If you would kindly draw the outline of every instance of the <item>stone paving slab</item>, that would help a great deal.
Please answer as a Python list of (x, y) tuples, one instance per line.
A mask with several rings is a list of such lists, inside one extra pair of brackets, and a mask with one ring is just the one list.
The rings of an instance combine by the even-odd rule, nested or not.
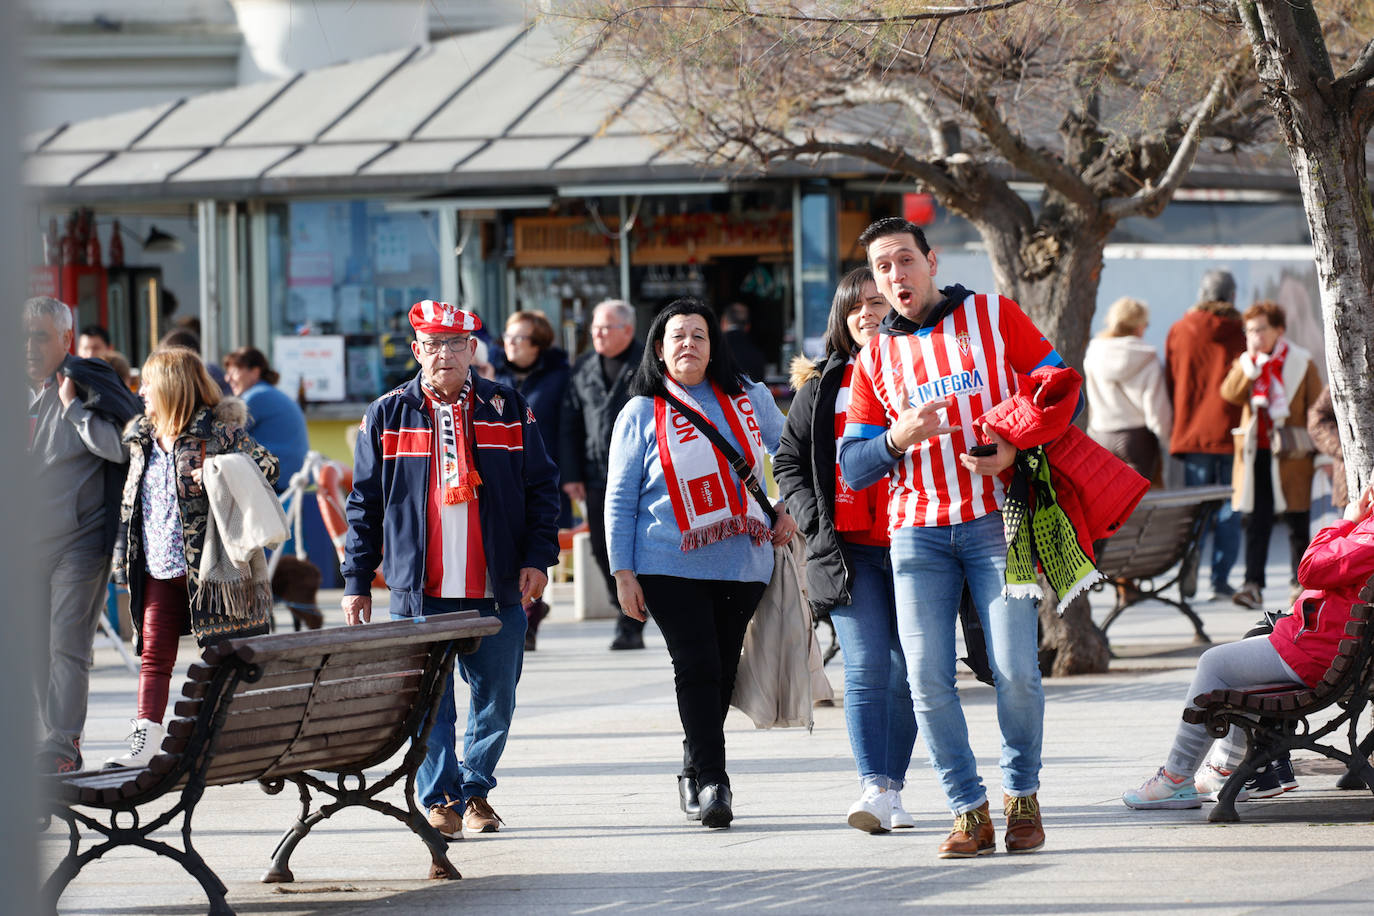
[[(512, 735), (490, 800), (507, 823), (498, 834), (468, 837), (450, 849), (463, 881), (427, 882), (428, 857), (419, 841), (398, 823), (367, 811), (346, 812), (313, 831), (292, 857), (295, 885), (258, 884), (276, 841), (297, 813), (292, 790), (268, 797), (255, 786), (211, 788), (196, 813), (196, 845), (228, 886), (230, 903), (243, 915), (481, 912), (716, 912), (850, 913), (876, 909), (965, 914), (1293, 912), (1319, 902), (1323, 913), (1369, 913), (1374, 894), (1368, 851), (1374, 844), (1374, 797), (1335, 790), (1336, 769), (1321, 757), (1296, 760), (1301, 789), (1279, 799), (1241, 804), (1239, 825), (1210, 825), (1202, 811), (1135, 812), (1118, 799), (1162, 763), (1198, 652), (1187, 621), (1167, 605), (1142, 605), (1124, 614), (1111, 629), (1119, 657), (1108, 674), (1048, 681), (1042, 800), (1049, 843), (1038, 854), (942, 862), (934, 853), (950, 822), (919, 740), (903, 798), (917, 828), (873, 837), (844, 826), (844, 813), (858, 791), (840, 706), (816, 709), (815, 730), (758, 731), (735, 710), (727, 721), (727, 744), (738, 817), (730, 831), (710, 831), (686, 822), (675, 801), (680, 739), (668, 655), (651, 625), (646, 652), (609, 652), (610, 621), (573, 622), (567, 592), (555, 592), (554, 613), (541, 631), (538, 651), (527, 656)], [(199, 887), (170, 861), (123, 849), (87, 868), (62, 899), (60, 913), (191, 914), (206, 911)], [(99, 648), (86, 746), (91, 763), (117, 751), (133, 706), (134, 681), (110, 648)], [(998, 793), (996, 717), (993, 690), (969, 679), (960, 684), (981, 771), (994, 799)], [(1257, 615), (1233, 605), (1202, 602), (1198, 608), (1215, 639), (1236, 639)], [(40, 840), (48, 864), (61, 853), (64, 838), (54, 829)], [(842, 657), (826, 669), (839, 691)], [(189, 641), (183, 645), (182, 665), (194, 654)], [(1104, 615), (1108, 598), (1093, 597)]]

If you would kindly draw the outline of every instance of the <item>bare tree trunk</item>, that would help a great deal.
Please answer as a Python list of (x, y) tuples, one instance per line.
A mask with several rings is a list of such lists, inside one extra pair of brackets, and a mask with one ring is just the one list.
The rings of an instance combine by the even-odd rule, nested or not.
[(977, 225), (987, 247), (999, 293), (1015, 299), (1068, 364), (1081, 372), (1083, 357), (1090, 335), (1109, 226), (1077, 226), (1052, 235), (1041, 229), (1028, 238), (1013, 229), (980, 221)]
[(1062, 617), (1057, 612), (1058, 600), (1047, 579), (1042, 574), (1040, 584), (1045, 596), (1039, 606), (1039, 619), (1041, 630), (1039, 661), (1042, 674), (1048, 676), (1064, 676), (1078, 674), (1103, 673), (1108, 670), (1111, 652), (1108, 639), (1092, 620), (1088, 593), (1081, 594), (1071, 602)]
[[(1026, 241), (1012, 228), (979, 222), (1001, 293), (1016, 300), (1065, 360), (1080, 371), (1093, 316), (1107, 230), (1083, 232), (1081, 227), (1066, 239), (1038, 232)], [(1043, 575), (1040, 580), (1046, 598), (1041, 602), (1039, 614), (1041, 629), (1040, 654), (1042, 673), (1054, 676), (1107, 672), (1111, 653), (1107, 638), (1092, 620), (1090, 603), (1086, 595), (1073, 601), (1062, 617), (1055, 611), (1059, 600)]]
[(1336, 416), (1352, 494), (1369, 481), (1374, 460), (1374, 398), (1374, 219), (1366, 171), (1366, 140), (1370, 122), (1358, 114), (1357, 96), (1368, 94), (1366, 74), (1335, 80), (1312, 3), (1301, 0), (1240, 0), (1237, 4), (1249, 35), (1266, 98), (1274, 110), (1296, 172), (1314, 244), (1324, 323), (1325, 347)]

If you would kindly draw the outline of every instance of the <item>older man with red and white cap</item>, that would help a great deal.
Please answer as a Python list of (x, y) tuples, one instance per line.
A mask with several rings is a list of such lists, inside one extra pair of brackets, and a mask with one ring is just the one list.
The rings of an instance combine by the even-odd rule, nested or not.
[(522, 606), (540, 597), (547, 583), (545, 570), (558, 560), (559, 474), (542, 441), (532, 413), (517, 391), (470, 372), (481, 321), (476, 314), (433, 299), (414, 304), (409, 317), (416, 336), (411, 348), (422, 369), (415, 379), (373, 401), (364, 416), (355, 448), (354, 485), (347, 504), (349, 528), (345, 547), (343, 608), (349, 625), (371, 621), (371, 584), (379, 563), (391, 593), (391, 618), (400, 619), (473, 609), (501, 620), (500, 633), (484, 638), (475, 654), (458, 656), (457, 666), (471, 693), (461, 761), (456, 752), (456, 710), (451, 677), (430, 734), (427, 757), (417, 773), (416, 791), (432, 825), (448, 838), (461, 838), (461, 832), (495, 832), (502, 822), (487, 800), (508, 735), (522, 662), (526, 619)]

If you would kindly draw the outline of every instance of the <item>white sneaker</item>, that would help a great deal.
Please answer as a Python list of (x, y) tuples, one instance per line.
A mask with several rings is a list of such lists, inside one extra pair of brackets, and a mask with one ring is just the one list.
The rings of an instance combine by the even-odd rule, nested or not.
[(891, 805), (891, 794), (888, 790), (875, 786), (867, 786), (859, 799), (848, 810), (847, 823), (852, 827), (872, 834), (885, 833), (891, 829), (892, 810)]
[(144, 719), (131, 720), (134, 731), (127, 737), (131, 747), (128, 753), (115, 757), (108, 758), (103, 765), (104, 769), (119, 768), (137, 768), (146, 767), (154, 756), (158, 754), (166, 734), (166, 730), (163, 724)]
[(906, 811), (902, 805), (900, 793), (898, 790), (889, 790), (891, 815), (890, 816), (890, 825), (892, 829), (900, 829), (915, 828), (914, 818)]
[[(1231, 771), (1223, 769), (1211, 763), (1206, 763), (1195, 773), (1194, 782), (1198, 794), (1215, 801), (1216, 796), (1221, 790), (1231, 775)], [(1249, 800), (1251, 794), (1244, 786), (1238, 794), (1235, 801), (1242, 802)]]

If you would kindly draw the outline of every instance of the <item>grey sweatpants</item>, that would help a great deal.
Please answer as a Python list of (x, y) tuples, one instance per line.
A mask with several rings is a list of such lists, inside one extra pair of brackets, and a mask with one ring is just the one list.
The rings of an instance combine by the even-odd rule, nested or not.
[[(1189, 707), (1198, 695), (1219, 689), (1245, 689), (1268, 684), (1301, 683), (1301, 679), (1281, 658), (1266, 634), (1210, 648), (1201, 656), (1185, 702)], [(1181, 722), (1166, 762), (1166, 769), (1176, 776), (1192, 776), (1204, 762), (1213, 740), (1204, 726)], [(1232, 769), (1243, 760), (1246, 749), (1245, 733), (1234, 726), (1219, 745), (1212, 762), (1225, 769)]]
[(110, 555), (101, 550), (98, 537), (95, 543), (53, 552), (37, 561), (39, 581), (34, 593), (39, 599), (39, 623), (35, 629), (41, 642), (34, 653), (35, 692), (40, 720), (45, 733), (43, 750), (76, 757), (76, 742), (80, 737), (86, 720), (93, 641), (105, 603), (111, 565)]

